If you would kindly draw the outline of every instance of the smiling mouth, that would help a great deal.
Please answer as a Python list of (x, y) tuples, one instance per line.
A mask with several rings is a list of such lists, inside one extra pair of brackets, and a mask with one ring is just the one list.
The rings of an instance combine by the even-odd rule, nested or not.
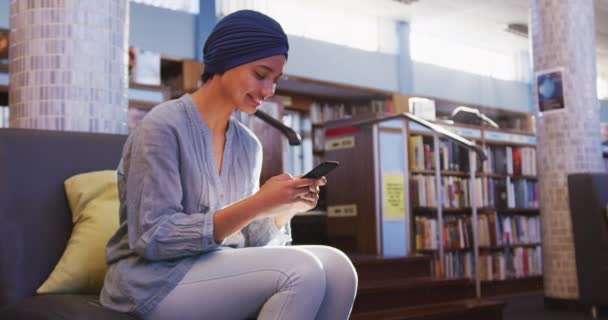
[(261, 101), (262, 100), (257, 100), (250, 95), (248, 94), (247, 96), (252, 103), (256, 105), (254, 106), (256, 106), (260, 105)]

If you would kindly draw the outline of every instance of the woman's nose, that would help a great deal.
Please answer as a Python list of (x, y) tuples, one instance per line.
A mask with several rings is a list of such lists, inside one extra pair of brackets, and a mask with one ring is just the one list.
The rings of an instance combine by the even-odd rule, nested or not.
[(262, 93), (263, 97), (264, 100), (271, 96), (273, 96), (276, 88), (276, 84), (273, 82), (266, 82), (263, 87), (262, 89)]

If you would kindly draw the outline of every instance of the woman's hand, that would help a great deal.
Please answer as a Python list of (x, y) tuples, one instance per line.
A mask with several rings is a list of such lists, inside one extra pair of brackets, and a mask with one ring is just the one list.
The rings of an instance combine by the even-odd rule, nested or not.
[(326, 181), (324, 177), (319, 179), (306, 179), (294, 178), (288, 174), (282, 174), (271, 178), (253, 195), (232, 204), (216, 212), (214, 216), (214, 237), (215, 241), (219, 242), (235, 232), (239, 231), (253, 220), (263, 217), (273, 217), (276, 225), (280, 228), (291, 219), (292, 216), (299, 212), (303, 212), (315, 207), (318, 199), (319, 186), (325, 185)]
[(277, 214), (289, 213), (294, 214), (299, 212), (303, 212), (315, 207), (318, 199), (319, 186), (324, 185), (326, 181), (324, 177), (316, 180), (297, 177), (295, 178), (286, 173), (284, 173), (270, 178), (260, 189), (255, 195), (258, 201), (262, 202), (267, 208), (265, 215), (269, 216), (273, 216)]
[[(292, 180), (308, 180), (313, 182), (306, 187), (299, 187), (302, 189), (306, 188), (306, 192), (304, 194), (304, 190), (298, 190), (298, 199), (296, 199), (290, 204), (278, 207), (272, 211), (275, 216), (275, 224), (280, 228), (292, 218), (296, 213), (304, 212), (316, 207), (319, 197), (319, 187), (326, 185), (327, 180), (324, 176), (318, 179), (301, 179), (301, 175)], [(279, 179), (285, 179), (285, 177), (281, 175)]]

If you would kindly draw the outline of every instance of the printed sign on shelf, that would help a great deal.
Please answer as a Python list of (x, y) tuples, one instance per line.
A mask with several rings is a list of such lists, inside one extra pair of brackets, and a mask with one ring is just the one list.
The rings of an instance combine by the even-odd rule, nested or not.
[(402, 173), (383, 174), (383, 188), (384, 210), (384, 217), (390, 219), (401, 218), (405, 218), (405, 195), (404, 174)]
[(350, 204), (348, 205), (342, 205), (328, 206), (327, 209), (327, 216), (331, 218), (332, 217), (352, 217), (357, 216), (357, 205), (355, 204)]
[(325, 149), (326, 151), (342, 149), (354, 148), (355, 146), (355, 137), (353, 136), (348, 136), (344, 137), (331, 139), (327, 139), (325, 145)]

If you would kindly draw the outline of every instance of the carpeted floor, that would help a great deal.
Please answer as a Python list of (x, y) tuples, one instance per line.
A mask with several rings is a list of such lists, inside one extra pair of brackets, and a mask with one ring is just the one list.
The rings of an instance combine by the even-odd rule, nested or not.
[[(592, 319), (590, 312), (587, 312), (548, 310), (544, 308), (543, 295), (542, 293), (536, 293), (534, 294), (520, 295), (508, 297), (502, 297), (500, 300), (504, 301), (508, 304), (504, 310), (503, 317), (504, 320), (585, 320)], [(597, 319), (608, 319), (605, 315)]]

